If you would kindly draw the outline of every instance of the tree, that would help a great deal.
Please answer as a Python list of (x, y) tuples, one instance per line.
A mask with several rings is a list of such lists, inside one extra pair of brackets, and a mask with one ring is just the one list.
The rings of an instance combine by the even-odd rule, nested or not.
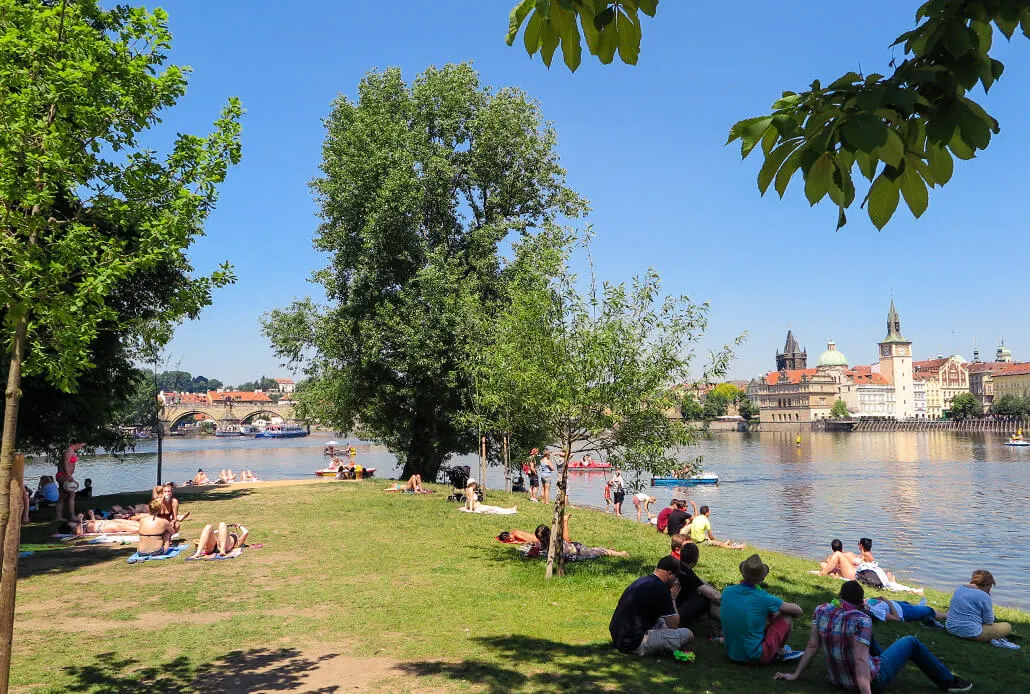
[(1008, 417), (1023, 417), (1030, 414), (1030, 403), (1026, 399), (1013, 394), (1005, 394), (996, 400), (991, 407), (991, 413), (999, 416)]
[(578, 216), (586, 203), (566, 187), (554, 148), (556, 133), (542, 122), (537, 105), (517, 89), (485, 89), (468, 63), (427, 69), (408, 86), (397, 69), (368, 73), (359, 85), (357, 101), (338, 97), (326, 124), (321, 177), (313, 182), (321, 220), (315, 246), (331, 255), (331, 265), (315, 275), (332, 303), (324, 308), (304, 300), (265, 316), (264, 329), (277, 353), (289, 363), (302, 364), (313, 385), (298, 394), (303, 411), (340, 430), (358, 429), (363, 435), (386, 444), (399, 458), (405, 476), (416, 472), (431, 480), (450, 454), (474, 451), (478, 442), (466, 419), (474, 387), (463, 356), (476, 352), (478, 311), (490, 317), (497, 311), (501, 283), (498, 245), (513, 233), (520, 234), (560, 216)]
[(948, 413), (949, 418), (958, 420), (962, 420), (974, 417), (981, 417), (983, 414), (983, 409), (977, 398), (970, 393), (959, 393), (953, 397)]
[[(689, 367), (690, 347), (701, 335), (706, 324), (707, 305), (694, 305), (684, 297), (660, 297), (660, 277), (652, 270), (631, 285), (606, 283), (599, 287), (592, 276), (588, 294), (579, 292), (576, 276), (569, 270), (569, 259), (581, 239), (576, 234), (553, 226), (516, 244), (511, 278), (505, 289), (505, 309), (498, 313), (484, 356), (485, 364), (508, 377), (488, 381), (485, 387), (495, 389), (495, 398), (517, 403), (547, 428), (548, 440), (558, 442), (567, 461), (575, 451), (600, 451), (614, 467), (637, 473), (665, 474), (680, 466), (671, 450), (693, 441), (693, 429), (681, 419), (667, 417), (666, 412), (677, 404), (678, 395), (670, 383), (683, 381)], [(568, 470), (565, 466), (559, 478), (545, 576), (562, 571), (562, 531)], [(728, 360), (728, 352), (720, 355), (720, 365)]]
[(687, 421), (700, 421), (704, 419), (704, 411), (695, 394), (690, 391), (683, 396), (680, 407), (681, 417)]
[(154, 322), (121, 313), (114, 300), (123, 282), (166, 266), (192, 273), (185, 251), (199, 233), (216, 199), (216, 187), (239, 156), (239, 103), (232, 99), (208, 137), (179, 135), (166, 158), (139, 145), (139, 136), (186, 91), (184, 70), (164, 65), (170, 41), (165, 12), (118, 6), (106, 11), (96, 0), (0, 0), (0, 162), (0, 303), (4, 308), (2, 340), (8, 359), (0, 469), (0, 693), (6, 691), (9, 673), (16, 565), (12, 557), (17, 548), (18, 509), (22, 491), (11, 478), (24, 377), (39, 376), (63, 391), (74, 392), (81, 375), (93, 367), (91, 346), (101, 331), (108, 330), (146, 345), (168, 338), (167, 326), (196, 313), (209, 302), (212, 289), (233, 280), (227, 264), (214, 274), (187, 280)]
[[(785, 91), (772, 107), (772, 114), (743, 120), (731, 127), (729, 141), (741, 140), (741, 156), (746, 157), (760, 144), (764, 160), (758, 175), (758, 187), (763, 195), (772, 183), (781, 198), (794, 175), (801, 170), (805, 194), (812, 206), (827, 196), (838, 209), (838, 229), (847, 222), (845, 211), (857, 198), (854, 169), (872, 183), (861, 201), (875, 227), (881, 228), (891, 219), (902, 197), (917, 219), (928, 206), (928, 188), (945, 185), (951, 178), (955, 158), (972, 159), (999, 131), (999, 123), (967, 94), (980, 83), (986, 93), (1003, 73), (1004, 65), (990, 54), (995, 30), (1010, 40), (1017, 28), (1030, 37), (1030, 0), (928, 0), (916, 10), (916, 27), (898, 37), (893, 45), (905, 51), (900, 63), (891, 58), (889, 75), (850, 72), (824, 85), (817, 79), (806, 92)], [(531, 56), (538, 52), (548, 67), (560, 42), (566, 65), (574, 71), (581, 62), (581, 42), (605, 64), (612, 62), (616, 51), (625, 63), (636, 64), (642, 35), (639, 12), (654, 18), (659, 0), (519, 0), (511, 11), (507, 40), (510, 46), (523, 26), (524, 47)]]
[(718, 392), (714, 389), (705, 396), (703, 406), (703, 415), (705, 420), (712, 420), (718, 417), (725, 416), (732, 401), (730, 397), (723, 392)]
[(845, 418), (849, 416), (849, 412), (846, 404), (842, 399), (837, 399), (831, 408), (830, 415), (835, 418)]
[(744, 396), (744, 392), (739, 388), (731, 383), (720, 383), (713, 388), (710, 394), (715, 393), (720, 397), (730, 403), (736, 403)]
[(741, 417), (746, 420), (749, 421), (760, 416), (760, 409), (749, 397), (743, 396), (738, 403), (738, 412)]

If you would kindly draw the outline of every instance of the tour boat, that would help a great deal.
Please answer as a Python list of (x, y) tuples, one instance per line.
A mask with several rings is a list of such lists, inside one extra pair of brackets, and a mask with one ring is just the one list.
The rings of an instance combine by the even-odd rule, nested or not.
[(591, 460), (570, 461), (567, 465), (569, 471), (585, 471), (600, 470), (602, 471), (611, 469), (611, 464), (608, 462), (603, 462), (590, 459)]
[(240, 426), (238, 425), (229, 424), (215, 430), (215, 437), (231, 437), (240, 436), (241, 434)]
[(255, 436), (261, 432), (264, 428), (253, 425), (240, 425), (239, 432), (241, 436)]
[(707, 485), (717, 485), (719, 481), (718, 475), (711, 473), (703, 473), (690, 477), (652, 477), (652, 486), (684, 486)]
[(308, 432), (306, 428), (298, 425), (272, 424), (267, 426), (264, 430), (255, 436), (259, 438), (291, 438), (308, 436)]

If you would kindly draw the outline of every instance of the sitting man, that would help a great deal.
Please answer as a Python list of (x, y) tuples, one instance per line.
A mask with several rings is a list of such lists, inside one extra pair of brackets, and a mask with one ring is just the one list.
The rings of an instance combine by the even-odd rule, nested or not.
[(670, 536), (684, 532), (683, 528), (688, 528), (692, 520), (693, 516), (697, 515), (698, 510), (696, 504), (692, 501), (690, 502), (693, 508), (693, 513), (686, 511), (686, 500), (676, 500), (676, 508), (669, 516), (667, 529)]
[(786, 644), (792, 630), (792, 618), (803, 616), (803, 609), (796, 604), (789, 603), (764, 591), (759, 585), (769, 573), (769, 566), (764, 564), (757, 553), (740, 563), (739, 569), (743, 579), (739, 584), (728, 586), (721, 594), (720, 616), (723, 626), (724, 641), (727, 655), (734, 663), (766, 665), (776, 660), (793, 660), (801, 656), (801, 651), (792, 651)]
[(203, 470), (199, 468), (197, 473), (193, 479), (193, 485), (209, 485), (213, 483), (211, 481)]
[(613, 643), (619, 651), (640, 656), (671, 652), (682, 649), (694, 637), (690, 629), (681, 627), (675, 603), (681, 589), (677, 579), (680, 563), (670, 555), (660, 559), (654, 572), (633, 582), (622, 594), (610, 622), (609, 629)]
[(672, 498), (668, 506), (660, 511), (657, 517), (656, 530), (660, 533), (665, 533), (667, 529), (669, 515), (675, 510), (678, 499)]
[(831, 553), (824, 562), (820, 562), (820, 571), (816, 573), (824, 576), (828, 575), (839, 576), (847, 580), (851, 580), (855, 579), (856, 569), (856, 565), (852, 558), (856, 555), (843, 552), (843, 542), (839, 539), (833, 539), (831, 542)]
[(699, 560), (700, 551), (697, 545), (692, 543), (686, 535), (676, 534), (671, 539), (671, 555), (680, 562), (679, 579), (680, 591), (676, 601), (677, 611), (680, 616), (680, 625), (689, 627), (698, 619), (706, 615), (716, 620), (719, 620), (719, 604), (721, 600), (721, 594), (697, 576), (693, 569)]
[(840, 688), (865, 694), (885, 689), (910, 660), (940, 688), (949, 692), (964, 692), (972, 689), (972, 683), (954, 675), (913, 635), (902, 637), (885, 650), (875, 655), (871, 654), (872, 634), (872, 620), (858, 607), (863, 604), (864, 592), (858, 581), (847, 581), (841, 588), (839, 604), (829, 603), (821, 605), (815, 611), (809, 641), (794, 673), (776, 673), (773, 679), (797, 680), (821, 646), (825, 642), (828, 676), (832, 684)]
[(724, 541), (720, 541), (714, 537), (711, 531), (711, 524), (709, 519), (710, 507), (706, 505), (702, 505), (699, 510), (699, 514), (692, 519), (689, 530), (689, 533), (693, 541), (697, 544), (706, 544), (727, 549), (743, 549), (746, 544)]

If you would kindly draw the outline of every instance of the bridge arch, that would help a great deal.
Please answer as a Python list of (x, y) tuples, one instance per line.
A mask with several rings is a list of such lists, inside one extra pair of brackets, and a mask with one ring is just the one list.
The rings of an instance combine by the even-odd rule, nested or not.
[(271, 409), (255, 409), (255, 410), (239, 418), (240, 422), (244, 424), (250, 424), (256, 419), (261, 418), (270, 419), (274, 418), (283, 420), (284, 422), (292, 418), (285, 413)]
[(199, 419), (208, 420), (218, 422), (217, 418), (210, 412), (198, 409), (193, 409), (175, 413), (174, 419), (168, 420), (168, 430), (175, 430), (184, 423), (197, 421)]

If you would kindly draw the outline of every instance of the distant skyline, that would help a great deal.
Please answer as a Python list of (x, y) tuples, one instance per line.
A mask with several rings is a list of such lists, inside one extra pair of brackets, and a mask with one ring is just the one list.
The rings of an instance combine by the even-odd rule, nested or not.
[(399, 65), (408, 81), (431, 64), (472, 60), (485, 85), (520, 87), (536, 100), (559, 134), (558, 150), (571, 187), (591, 201), (595, 239), (592, 250), (599, 277), (621, 282), (653, 265), (665, 279), (665, 290), (711, 303), (711, 323), (698, 359), (747, 330), (749, 334), (727, 376), (744, 380), (773, 369), (789, 325), (814, 359), (831, 338), (856, 365), (876, 362), (876, 343), (883, 337), (891, 290), (917, 359), (957, 353), (971, 360), (974, 338), (986, 360), (1003, 337), (1016, 359), (1027, 358), (1030, 324), (1015, 319), (1026, 295), (1019, 241), (1024, 237), (1025, 162), (1030, 154), (1030, 91), (1021, 88), (1030, 76), (1030, 41), (994, 39), (1007, 72), (982, 103), (1002, 124), (984, 156), (957, 164), (952, 182), (931, 192), (930, 209), (917, 221), (902, 207), (884, 231), (878, 233), (856, 206), (845, 229), (835, 233), (836, 209), (825, 203), (810, 209), (797, 180), (781, 202), (774, 194), (760, 198), (755, 183), (760, 160), (740, 161), (738, 147), (724, 145), (730, 124), (741, 118), (765, 113), (783, 89), (802, 89), (817, 77), (825, 82), (853, 69), (886, 71), (894, 37), (911, 28), (917, 4), (871, 0), (861, 9), (793, 0), (769, 6), (737, 0), (720, 3), (661, 3), (657, 20), (646, 20), (639, 66), (600, 65), (590, 58), (572, 75), (557, 60), (551, 71), (504, 42), (509, 3), (440, 2), (431, 13), (412, 0), (388, 11), (363, 3), (296, 3), (288, 9), (267, 1), (202, 3), (173, 0), (165, 4), (175, 39), (171, 61), (193, 66), (188, 93), (158, 128), (150, 143), (160, 147), (178, 131), (203, 134), (228, 96), (240, 96), (245, 107), (242, 164), (231, 171), (206, 234), (191, 251), (197, 270), (208, 271), (227, 258), (240, 276), (237, 285), (218, 291), (200, 319), (182, 326), (168, 349), (169, 366), (235, 384), (262, 376), (290, 375), (273, 356), (257, 322), (262, 313), (320, 291), (306, 279), (327, 261), (311, 247), (318, 220), (307, 183), (318, 174), (324, 118), (336, 94), (354, 95), (360, 78), (370, 69)]

